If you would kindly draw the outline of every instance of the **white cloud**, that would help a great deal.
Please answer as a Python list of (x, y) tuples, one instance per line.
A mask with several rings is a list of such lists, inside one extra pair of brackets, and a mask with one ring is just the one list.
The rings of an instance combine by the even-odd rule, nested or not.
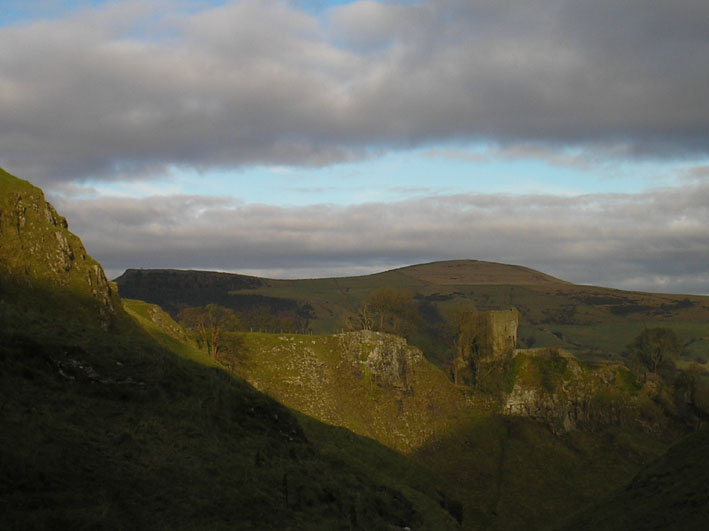
[(706, 155), (709, 148), (706, 131), (709, 126), (709, 79), (705, 58), (709, 53), (709, 8), (705, 2), (685, 0), (668, 4), (639, 2), (560, 3), (544, 0), (520, 3), (454, 0), (391, 4), (360, 0), (331, 10), (328, 16), (316, 17), (284, 1), (237, 1), (209, 9), (176, 11), (181, 2), (116, 2), (56, 19), (0, 29), (0, 165), (40, 184), (53, 180), (110, 179), (129, 173), (180, 165), (202, 168), (252, 165), (326, 165), (387, 149), (440, 143), (452, 140), (535, 146), (539, 150), (560, 150), (548, 159), (564, 165), (584, 162), (567, 154), (575, 149), (599, 149), (612, 156), (647, 156)]
[(573, 282), (632, 289), (709, 293), (706, 258), (709, 254), (709, 205), (709, 182), (689, 188), (664, 188), (641, 194), (587, 195), (565, 198), (542, 195), (456, 195), (429, 197), (392, 203), (371, 203), (346, 207), (333, 206), (279, 207), (245, 204), (229, 199), (194, 196), (153, 197), (136, 200), (113, 198), (71, 200), (56, 198), (57, 207), (70, 221), (72, 229), (82, 237), (89, 251), (115, 274), (129, 267), (167, 267), (259, 272), (268, 276), (312, 276), (317, 273), (350, 274), (439, 259), (470, 258), (525, 265)]

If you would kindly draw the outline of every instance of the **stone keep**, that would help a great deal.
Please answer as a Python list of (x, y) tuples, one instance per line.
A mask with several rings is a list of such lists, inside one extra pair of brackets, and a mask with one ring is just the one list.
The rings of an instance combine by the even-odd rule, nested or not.
[(475, 311), (465, 314), (461, 319), (460, 332), (458, 340), (458, 352), (454, 364), (454, 375), (456, 384), (467, 385), (474, 385), (477, 381), (477, 375), (480, 364), (498, 360), (502, 361), (512, 355), (517, 343), (517, 332), (519, 320), (519, 315), (517, 309), (513, 308), (508, 310), (496, 311)]

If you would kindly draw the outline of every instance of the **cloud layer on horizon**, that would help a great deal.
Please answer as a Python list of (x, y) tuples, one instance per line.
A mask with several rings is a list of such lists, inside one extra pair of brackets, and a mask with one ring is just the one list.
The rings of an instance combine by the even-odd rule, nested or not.
[(231, 199), (199, 196), (170, 196), (139, 199), (117, 198), (72, 199), (53, 198), (56, 207), (70, 219), (70, 229), (81, 235), (88, 249), (115, 276), (128, 267), (167, 268), (173, 267), (231, 271), (285, 278), (363, 274), (400, 266), (443, 259), (470, 258), (529, 266), (569, 281), (629, 289), (683, 293), (709, 294), (709, 276), (707, 272), (709, 209), (709, 182), (692, 180), (689, 188), (666, 188), (638, 194), (592, 195), (565, 198), (549, 195), (457, 195), (435, 196), (390, 203), (372, 203), (350, 206), (316, 205), (290, 208), (242, 203)]
[[(709, 156), (709, 4), (701, 0), (646, 0), (575, 2), (560, 0), (499, 1), (487, 0), (358, 1), (327, 9), (307, 10), (305, 1), (233, 1), (217, 7), (190, 0), (127, 0), (107, 2), (50, 19), (0, 26), (0, 167), (43, 187), (89, 248), (113, 275), (128, 267), (194, 267), (293, 277), (365, 273), (429, 260), (471, 258), (527, 265), (571, 281), (635, 289), (709, 294), (709, 174), (706, 163)], [(676, 186), (629, 194), (552, 195), (453, 194), (436, 187), (435, 177), (411, 198), (388, 203), (286, 207), (251, 204), (229, 197), (170, 195), (170, 177), (181, 170), (232, 170), (256, 165), (321, 167), (412, 147), (442, 160), (544, 160), (547, 165), (579, 169), (603, 166), (612, 179), (615, 166), (629, 160), (685, 160), (688, 173), (661, 181)], [(161, 195), (141, 199), (86, 196), (80, 187), (85, 180), (131, 182)], [(294, 179), (291, 184), (307, 191), (308, 181)], [(390, 186), (407, 186), (401, 177)]]
[(80, 179), (146, 179), (176, 165), (200, 169), (237, 167), (253, 164), (327, 165), (384, 150), (450, 142), (484, 141), (504, 145), (521, 143), (551, 147), (574, 146), (618, 157), (706, 156), (709, 152), (709, 77), (705, 60), (709, 55), (709, 3), (699, 0), (664, 2), (646, 0), (577, 2), (534, 0), (518, 3), (477, 0), (445, 0), (405, 3), (354, 2), (314, 15), (287, 2), (246, 0), (208, 9), (175, 11), (173, 2), (129, 0), (75, 13), (67, 17), (0, 29), (0, 165), (39, 184)]

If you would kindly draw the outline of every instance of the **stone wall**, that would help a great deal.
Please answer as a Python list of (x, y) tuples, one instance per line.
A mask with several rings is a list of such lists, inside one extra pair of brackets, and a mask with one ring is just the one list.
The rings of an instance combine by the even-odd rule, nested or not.
[(519, 321), (519, 315), (517, 310), (513, 308), (508, 310), (496, 311), (475, 311), (467, 313), (462, 317), (458, 342), (458, 353), (454, 363), (454, 375), (456, 384), (465, 385), (474, 385), (478, 382), (479, 364), (494, 361), (503, 361), (511, 356), (517, 344), (517, 332)]

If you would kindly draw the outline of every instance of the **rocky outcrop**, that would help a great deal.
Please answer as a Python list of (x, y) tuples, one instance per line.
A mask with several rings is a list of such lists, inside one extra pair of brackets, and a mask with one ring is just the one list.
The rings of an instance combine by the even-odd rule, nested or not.
[(356, 433), (373, 438), (404, 453), (416, 451), (433, 437), (447, 432), (470, 407), (465, 391), (453, 385), (444, 372), (427, 361), (420, 350), (408, 344), (405, 339), (388, 334), (364, 330), (331, 336), (245, 334), (241, 362), (235, 360), (236, 370), (247, 382), (292, 408), (330, 424), (346, 427)]
[(600, 426), (632, 426), (648, 431), (661, 431), (666, 418), (656, 403), (656, 390), (651, 381), (641, 385), (623, 364), (609, 364), (591, 368), (583, 365), (576, 357), (563, 349), (551, 348), (540, 349), (516, 350), (512, 371), (513, 387), (504, 399), (503, 414), (511, 416), (522, 416), (546, 423), (554, 433), (560, 434), (575, 429), (593, 429)]
[(360, 371), (374, 385), (406, 391), (410, 389), (410, 382), (418, 364), (423, 361), (423, 356), (420, 350), (408, 345), (405, 339), (397, 336), (368, 330), (363, 330), (358, 332), (343, 333), (338, 336), (345, 356), (352, 364), (355, 369)]
[[(88, 255), (80, 239), (69, 231), (66, 219), (58, 214), (52, 205), (46, 201), (41, 190), (0, 170), (0, 281), (2, 285), (2, 298), (13, 297), (13, 286), (20, 286), (21, 301), (25, 306), (42, 305), (43, 309), (51, 308), (53, 297), (60, 297), (64, 305), (70, 298), (86, 310), (78, 312), (78, 316), (106, 328), (111, 326), (119, 305), (116, 288), (108, 281), (100, 264)], [(27, 293), (35, 293), (35, 300)]]

